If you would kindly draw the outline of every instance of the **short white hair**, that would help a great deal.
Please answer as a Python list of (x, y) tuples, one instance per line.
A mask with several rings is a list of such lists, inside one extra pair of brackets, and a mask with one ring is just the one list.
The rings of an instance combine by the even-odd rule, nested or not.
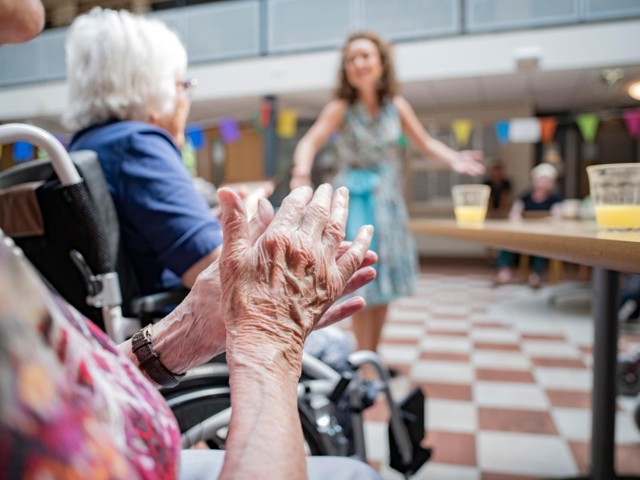
[(531, 176), (532, 180), (536, 180), (538, 178), (545, 176), (549, 178), (553, 181), (557, 180), (558, 174), (556, 168), (552, 165), (548, 163), (542, 163), (534, 167), (531, 171)]
[(69, 107), (63, 118), (65, 125), (72, 130), (77, 130), (113, 119), (147, 121), (152, 113), (164, 115), (173, 113), (176, 106), (176, 81), (184, 76), (187, 66), (187, 53), (177, 35), (161, 22), (127, 12), (94, 8), (88, 13), (77, 17), (68, 31), (66, 43), (66, 55), (69, 96)]

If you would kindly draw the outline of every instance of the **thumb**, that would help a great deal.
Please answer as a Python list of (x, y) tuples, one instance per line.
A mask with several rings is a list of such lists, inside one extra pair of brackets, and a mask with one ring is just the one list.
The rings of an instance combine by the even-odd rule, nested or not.
[(258, 200), (258, 201), (256, 214), (251, 219), (249, 223), (249, 240), (251, 245), (255, 244), (259, 237), (264, 233), (274, 217), (274, 210), (270, 203), (266, 199), (262, 198)]
[(246, 212), (238, 195), (234, 193), (231, 189), (222, 187), (218, 192), (218, 195), (222, 212), (220, 219), (222, 227), (224, 240), (222, 254), (225, 258), (229, 253), (235, 258), (234, 252), (243, 251), (249, 246), (249, 226)]

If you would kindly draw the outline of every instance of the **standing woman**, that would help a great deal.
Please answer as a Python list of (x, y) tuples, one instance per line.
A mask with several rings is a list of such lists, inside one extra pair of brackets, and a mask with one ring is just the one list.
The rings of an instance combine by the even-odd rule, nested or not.
[(337, 131), (336, 147), (340, 166), (333, 185), (346, 185), (350, 191), (350, 212), (347, 227), (347, 239), (352, 238), (363, 223), (375, 225), (375, 234), (370, 248), (378, 253), (377, 278), (362, 291), (368, 306), (353, 317), (353, 328), (359, 349), (376, 350), (387, 313), (388, 303), (394, 299), (414, 293), (417, 264), (416, 248), (411, 237), (406, 230), (407, 212), (403, 199), (398, 140), (403, 132), (423, 154), (440, 160), (457, 172), (478, 175), (484, 172), (481, 152), (469, 151), (457, 152), (430, 136), (423, 127), (409, 103), (399, 95), (389, 45), (372, 32), (360, 32), (350, 36), (343, 47), (338, 86), (334, 93), (334, 99), (326, 105), (315, 123), (297, 145), (292, 172), (291, 187), (310, 184), (310, 172), (315, 155), (333, 133)]

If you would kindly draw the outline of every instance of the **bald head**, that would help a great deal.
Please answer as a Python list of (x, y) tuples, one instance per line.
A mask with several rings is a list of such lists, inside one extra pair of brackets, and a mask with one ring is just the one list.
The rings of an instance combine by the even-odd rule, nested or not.
[(41, 32), (44, 25), (44, 8), (41, 0), (0, 0), (0, 44), (25, 42), (36, 36)]

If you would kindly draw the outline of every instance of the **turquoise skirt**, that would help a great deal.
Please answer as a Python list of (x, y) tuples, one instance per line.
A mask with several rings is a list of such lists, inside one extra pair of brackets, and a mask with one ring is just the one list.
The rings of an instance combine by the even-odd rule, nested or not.
[(392, 167), (384, 167), (377, 170), (344, 168), (339, 172), (334, 181), (335, 186), (346, 186), (350, 192), (349, 214), (346, 229), (346, 240), (353, 240), (362, 225), (373, 225), (374, 231), (371, 247), (378, 255), (379, 260), (375, 267), (377, 271), (377, 279), (355, 293), (364, 297), (368, 306), (385, 304), (396, 298), (414, 294), (418, 268), (417, 254), (413, 238), (405, 228), (408, 217), (399, 177)]

